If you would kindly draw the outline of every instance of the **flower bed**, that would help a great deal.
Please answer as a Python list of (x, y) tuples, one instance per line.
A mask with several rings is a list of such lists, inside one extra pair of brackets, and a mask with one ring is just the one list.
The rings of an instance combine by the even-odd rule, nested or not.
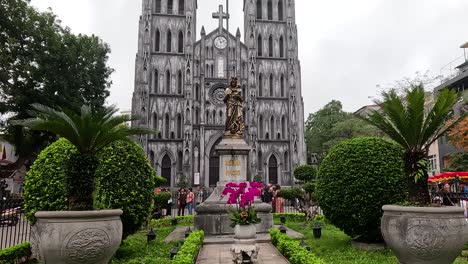
[(172, 262), (174, 264), (193, 264), (195, 261), (198, 255), (199, 251), (203, 244), (204, 236), (204, 232), (201, 230), (197, 230), (199, 231), (195, 231), (191, 232), (189, 236), (185, 239), (184, 243), (174, 258)]
[(270, 234), (273, 245), (277, 247), (280, 252), (287, 258), (288, 258), (291, 264), (325, 264), (322, 260), (316, 257), (313, 253), (308, 251), (303, 247), (300, 246), (300, 242), (291, 238), (287, 235), (282, 233), (277, 229), (270, 229)]

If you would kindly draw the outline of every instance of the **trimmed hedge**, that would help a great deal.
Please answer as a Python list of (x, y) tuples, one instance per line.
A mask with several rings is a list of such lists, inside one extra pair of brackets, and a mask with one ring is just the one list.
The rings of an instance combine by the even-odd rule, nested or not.
[[(151, 220), (151, 227), (156, 228), (163, 227), (167, 227), (171, 226), (171, 219), (173, 218), (165, 218), (161, 219), (155, 219)], [(194, 224), (194, 220), (193, 215), (189, 215), (185, 216), (178, 216), (176, 217), (177, 221), (177, 225), (187, 226), (191, 226)]]
[(170, 192), (161, 192), (154, 195), (154, 205), (158, 207), (163, 207), (167, 206), (168, 202), (172, 195)]
[(269, 232), (271, 237), (271, 241), (274, 246), (287, 258), (288, 258), (291, 264), (326, 264), (311, 252), (304, 248), (300, 246), (300, 242), (291, 238), (286, 234), (281, 233), (278, 229), (272, 228)]
[(314, 166), (310, 165), (299, 165), (301, 166), (297, 166), (294, 170), (294, 177), (299, 180), (305, 182), (309, 182), (314, 180), (317, 174), (317, 170)]
[(195, 263), (197, 257), (200, 249), (202, 247), (204, 238), (204, 233), (201, 229), (196, 231), (192, 231), (189, 236), (185, 239), (184, 243), (174, 258), (171, 264), (191, 264)]
[(20, 260), (27, 260), (30, 258), (31, 254), (31, 249), (30, 244), (29, 242), (25, 242), (21, 244), (20, 244), (1, 250), (0, 251), (0, 263), (3, 264), (14, 264), (19, 263)]
[(136, 142), (117, 141), (110, 144), (99, 152), (99, 167), (96, 172), (96, 196), (94, 202), (96, 208), (106, 209), (109, 208), (120, 208), (124, 211), (121, 216), (123, 227), (123, 239), (139, 230), (142, 225), (146, 222), (153, 208), (152, 204), (153, 202), (155, 183), (155, 172), (148, 162), (147, 158), (140, 146)]
[(274, 219), (278, 219), (279, 220), (281, 215), (283, 215), (285, 216), (286, 222), (303, 222), (305, 219), (305, 214), (303, 213), (273, 213), (273, 215)]
[[(123, 210), (122, 220), (123, 226), (123, 238), (137, 231), (147, 219), (151, 212), (153, 195), (155, 183), (159, 177), (155, 177), (155, 172), (149, 164), (144, 153), (137, 143), (118, 141), (101, 150), (98, 154), (100, 164), (96, 172), (96, 188), (94, 194), (94, 203), (95, 208), (105, 209), (109, 208), (114, 209), (119, 208)], [(76, 148), (66, 139), (61, 138), (49, 146), (41, 152), (26, 175), (24, 188), (25, 194), (25, 208), (26, 216), (30, 222), (35, 223), (34, 212), (42, 210), (59, 211), (67, 209), (67, 190), (65, 184), (68, 164), (71, 156), (77, 152)]]
[(321, 164), (318, 174), (315, 195), (326, 217), (330, 222), (352, 238), (364, 242), (378, 242), (383, 240), (380, 231), (380, 220), (383, 213), (381, 208), (385, 204), (390, 204), (402, 201), (405, 195), (405, 187), (402, 156), (403, 150), (399, 145), (379, 138), (365, 137), (344, 141), (332, 148)]

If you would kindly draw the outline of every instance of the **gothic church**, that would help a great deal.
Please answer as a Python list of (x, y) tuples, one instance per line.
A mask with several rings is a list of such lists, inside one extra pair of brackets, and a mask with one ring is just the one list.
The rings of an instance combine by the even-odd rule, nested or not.
[(184, 177), (190, 185), (215, 186), (219, 178), (219, 158), (214, 148), (223, 136), (225, 118), (224, 91), (231, 76), (238, 76), (244, 98), (245, 140), (252, 148), (249, 158), (248, 181), (257, 175), (262, 177), (264, 182), (272, 182), (290, 186), (294, 182), (292, 172), (295, 166), (306, 163), (303, 102), (301, 94), (301, 70), (298, 55), (297, 27), (295, 21), (295, 0), (244, 0), (244, 38), (242, 42), (239, 27), (234, 36), (227, 31), (229, 15), (223, 11), (223, 6), (213, 7), (213, 17), (219, 21), (219, 28), (211, 32), (205, 32), (204, 27), (198, 35), (196, 31), (197, 11), (197, 0), (143, 0), (143, 12), (139, 22), (139, 37), (135, 68), (135, 84), (132, 101), (132, 115), (141, 117), (131, 124), (156, 129), (158, 134), (140, 136), (138, 140), (157, 174), (167, 179), (166, 185), (174, 187)]

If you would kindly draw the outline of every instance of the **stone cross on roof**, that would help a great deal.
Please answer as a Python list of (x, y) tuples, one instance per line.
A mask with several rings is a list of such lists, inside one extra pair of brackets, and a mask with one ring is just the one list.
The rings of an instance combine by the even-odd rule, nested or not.
[(229, 14), (223, 12), (223, 6), (221, 5), (219, 5), (219, 11), (215, 13), (212, 14), (213, 19), (214, 18), (217, 18), (219, 21), (219, 27), (218, 29), (220, 35), (222, 33), (223, 25), (223, 20), (229, 18)]

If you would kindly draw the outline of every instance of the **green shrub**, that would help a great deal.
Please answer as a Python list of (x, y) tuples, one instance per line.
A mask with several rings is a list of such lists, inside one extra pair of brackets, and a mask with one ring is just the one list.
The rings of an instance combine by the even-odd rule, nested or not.
[(302, 189), (303, 188), (293, 187), (291, 188), (287, 187), (283, 187), (285, 188), (281, 188), (278, 194), (280, 196), (284, 198), (285, 199), (293, 201), (297, 198), (301, 197), (302, 196), (304, 192)]
[(294, 177), (299, 180), (305, 182), (309, 182), (315, 179), (315, 178), (317, 174), (317, 170), (314, 166), (308, 165), (300, 165), (294, 169)]
[(382, 215), (381, 207), (385, 204), (390, 204), (402, 201), (404, 197), (403, 166), (402, 157), (403, 151), (398, 145), (378, 138), (365, 137), (348, 140), (333, 147), (320, 166), (317, 181), (316, 197), (327, 219), (333, 224), (344, 231), (348, 236), (363, 242), (375, 242), (383, 240), (380, 233), (380, 219)]
[(5, 264), (11, 264), (20, 263), (20, 260), (26, 260), (30, 258), (31, 254), (31, 249), (30, 244), (29, 242), (25, 242), (21, 244), (20, 244), (1, 250), (0, 251), (0, 263)]
[[(151, 220), (151, 227), (156, 228), (163, 227), (167, 227), (171, 226), (171, 218), (164, 218), (162, 219), (155, 219)], [(186, 226), (191, 226), (194, 224), (194, 220), (193, 215), (190, 215), (186, 216), (178, 216), (176, 217), (177, 221), (177, 225)]]
[(98, 155), (100, 163), (96, 173), (96, 189), (95, 206), (102, 209), (113, 208), (119, 208), (123, 210), (121, 217), (123, 226), (123, 238), (138, 231), (142, 225), (146, 221), (152, 210), (152, 205), (155, 185), (155, 174), (154, 169), (150, 166), (144, 153), (140, 146), (134, 142), (116, 141), (103, 149)]
[[(140, 147), (135, 143), (117, 141), (105, 148), (99, 153), (99, 166), (96, 172), (96, 187), (94, 195), (94, 200), (96, 208), (122, 209), (123, 236), (125, 237), (137, 231), (146, 220), (151, 212), (155, 180), (155, 173), (147, 161), (146, 157)], [(41, 152), (26, 175), (24, 190), (25, 190), (25, 206), (26, 216), (31, 223), (35, 223), (34, 212), (41, 210), (55, 211), (67, 209), (67, 191), (65, 184), (68, 163), (72, 154), (78, 153), (76, 148), (65, 139), (61, 138), (49, 146)]]
[(201, 229), (190, 233), (190, 235), (185, 239), (184, 243), (174, 258), (172, 262), (174, 264), (193, 264), (198, 256), (199, 251), (203, 244), (204, 237), (204, 233)]
[(169, 192), (161, 192), (154, 195), (154, 205), (159, 207), (163, 207), (167, 205), (169, 199), (171, 198), (172, 194)]
[(300, 246), (300, 242), (295, 240), (291, 238), (286, 234), (281, 233), (277, 228), (271, 228), (270, 231), (271, 241), (274, 246), (276, 246), (279, 251), (287, 258), (288, 258), (291, 264), (323, 264), (325, 263), (311, 252), (307, 251), (305, 248)]
[(66, 175), (66, 167), (72, 155), (78, 153), (76, 148), (70, 142), (65, 139), (61, 138), (50, 145), (42, 151), (40, 153), (27, 173), (24, 182), (24, 204), (25, 214), (27, 218), (31, 223), (35, 223), (35, 219), (34, 214), (38, 211), (57, 211), (67, 209), (67, 191), (65, 183)]
[(279, 219), (280, 216), (284, 215), (286, 220), (286, 222), (303, 222), (305, 219), (305, 214), (303, 213), (273, 213), (274, 220), (275, 219)]

